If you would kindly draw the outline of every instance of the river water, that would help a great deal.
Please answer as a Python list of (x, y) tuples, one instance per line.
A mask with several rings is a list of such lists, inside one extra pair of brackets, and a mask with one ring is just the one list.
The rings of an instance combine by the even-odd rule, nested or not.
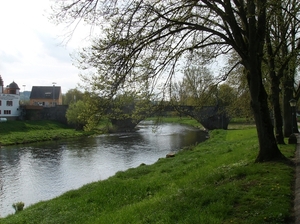
[(117, 172), (138, 166), (142, 163), (149, 164), (153, 164), (160, 158), (164, 157), (171, 152), (176, 152), (182, 148), (205, 140), (206, 133), (192, 127), (178, 124), (161, 124), (157, 127), (150, 122), (143, 122), (138, 126), (139, 130), (134, 133), (126, 133), (102, 135), (95, 137), (88, 137), (77, 139), (38, 143), (25, 145), (13, 146), (9, 146), (0, 148), (0, 216), (4, 217), (15, 212), (11, 204), (21, 201), (25, 203), (25, 207), (37, 202), (54, 198), (69, 190), (78, 188), (88, 183), (106, 179)]

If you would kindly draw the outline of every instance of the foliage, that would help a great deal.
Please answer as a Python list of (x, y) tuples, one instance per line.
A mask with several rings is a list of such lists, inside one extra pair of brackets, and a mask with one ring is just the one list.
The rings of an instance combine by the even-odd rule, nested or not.
[[(250, 102), (251, 100), (249, 88), (247, 86), (247, 78), (244, 67), (240, 65), (238, 65), (233, 69), (228, 77), (227, 76), (226, 82), (230, 87), (234, 89), (236, 96), (236, 97), (233, 103), (230, 107), (229, 109), (232, 116), (233, 117), (244, 117), (253, 118), (253, 112), (250, 106)], [(229, 68), (233, 67), (239, 59), (235, 52), (232, 52), (228, 57), (228, 61), (227, 70), (229, 70)]]
[(84, 96), (84, 100), (80, 100), (74, 103), (71, 103), (67, 111), (66, 117), (67, 117), (69, 124), (75, 125), (78, 129), (91, 130), (95, 129), (101, 120), (106, 120), (107, 119), (114, 123), (114, 121), (123, 122), (128, 119), (132, 121), (133, 124), (137, 124), (151, 114), (153, 109), (153, 106), (150, 101), (148, 95), (144, 93), (140, 93), (132, 91), (128, 91), (119, 94), (112, 98), (107, 98), (98, 96), (92, 93), (88, 94), (87, 91)]
[(25, 205), (23, 202), (19, 202), (12, 204), (12, 206), (15, 210), (15, 213), (22, 211)]
[(74, 125), (75, 125), (76, 128), (80, 130), (85, 129), (83, 130), (89, 131), (93, 130), (104, 116), (106, 114), (108, 101), (95, 95), (91, 93), (86, 92), (83, 96), (83, 100), (79, 100), (75, 102), (70, 104), (68, 109), (66, 113), (66, 116), (69, 124)]
[[(216, 130), (210, 133), (211, 138), (195, 147), (178, 153), (175, 157), (161, 159), (152, 165), (144, 165), (124, 171), (120, 171), (114, 176), (106, 180), (85, 185), (77, 190), (72, 190), (54, 199), (27, 207), (23, 212), (0, 219), (1, 224), (12, 223), (16, 224), (21, 223), (143, 223), (256, 223), (292, 223), (293, 192), (291, 186), (294, 182), (294, 168), (284, 163), (277, 162), (259, 163), (252, 163), (258, 149), (257, 135), (255, 128), (248, 128), (243, 130)], [(294, 145), (282, 145), (281, 150), (289, 159), (294, 156)]]
[(179, 103), (179, 105), (198, 106), (214, 105), (216, 102), (215, 98), (216, 90), (216, 86), (213, 75), (211, 73), (208, 68), (202, 66), (200, 67), (189, 67), (184, 71), (184, 75), (182, 81), (178, 81), (178, 82), (174, 84), (172, 91), (172, 98), (174, 101)]
[[(183, 105), (200, 107), (207, 106), (219, 106), (219, 112), (225, 112), (230, 117), (253, 117), (250, 106), (249, 91), (247, 91), (246, 86), (242, 87), (243, 81), (241, 80), (244, 76), (235, 74), (233, 81), (233, 77), (221, 83), (217, 80), (206, 67), (200, 66), (202, 67), (190, 67), (186, 70), (184, 74), (183, 80), (178, 82), (174, 84), (172, 91), (172, 102), (176, 104)], [(236, 73), (240, 70), (236, 70), (232, 73)]]
[(83, 129), (84, 125), (88, 122), (86, 122), (84, 117), (85, 103), (81, 100), (77, 100), (79, 101), (70, 104), (66, 113), (66, 117), (68, 121), (69, 124), (73, 124), (78, 129)]
[(111, 110), (108, 115), (108, 117), (113, 118), (127, 118), (129, 117), (138, 122), (142, 120), (150, 114), (151, 114), (152, 109), (152, 105), (150, 101), (148, 96), (142, 95), (138, 95), (137, 93), (128, 91), (122, 94), (118, 94), (112, 101), (111, 99), (110, 107), (111, 105)]
[(63, 96), (63, 105), (68, 105), (72, 103), (75, 103), (80, 100), (83, 100), (84, 96), (84, 93), (83, 93), (79, 90), (75, 88), (76, 89), (71, 89), (66, 92)]
[[(236, 90), (229, 85), (225, 83), (218, 86), (220, 87), (217, 90), (217, 98), (216, 100), (218, 105), (227, 109), (228, 112), (233, 112), (235, 108), (236, 110), (235, 104), (237, 100), (238, 102), (238, 95)], [(235, 117), (236, 115), (237, 114), (231, 113), (231, 117)]]

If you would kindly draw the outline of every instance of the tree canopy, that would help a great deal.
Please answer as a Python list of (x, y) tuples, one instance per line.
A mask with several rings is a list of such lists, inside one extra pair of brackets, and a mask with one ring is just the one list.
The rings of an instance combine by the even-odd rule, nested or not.
[(76, 89), (71, 89), (66, 92), (63, 96), (63, 104), (66, 105), (70, 105), (68, 104), (73, 103), (80, 100), (83, 100), (84, 94), (85, 93), (83, 93), (79, 90), (75, 88)]
[[(259, 141), (259, 151), (256, 161), (259, 162), (280, 159), (284, 158), (279, 150), (274, 136), (268, 103), (268, 97), (263, 79), (263, 62), (265, 51), (266, 35), (270, 9), (275, 8), (287, 11), (295, 9), (291, 7), (282, 9), (282, 3), (292, 4), (296, 1), (248, 0), (212, 0), (190, 1), (130, 0), (118, 1), (78, 0), (76, 1), (60, 1), (56, 15), (58, 22), (65, 21), (75, 22), (81, 20), (96, 26), (102, 26), (103, 34), (94, 39), (91, 47), (83, 50), (78, 59), (78, 64), (81, 69), (93, 68), (95, 72), (91, 75), (84, 77), (87, 82), (97, 94), (107, 97), (111, 97), (120, 91), (128, 90), (142, 86), (150, 92), (157, 91), (159, 86), (163, 97), (168, 90), (176, 74), (180, 73), (182, 66), (188, 64), (191, 59), (200, 57), (199, 62), (209, 61), (221, 55), (237, 54), (237, 60), (228, 70), (214, 79), (219, 80), (225, 80), (229, 73), (239, 64), (243, 66), (243, 74), (246, 78)], [(293, 14), (296, 18), (299, 14)]]

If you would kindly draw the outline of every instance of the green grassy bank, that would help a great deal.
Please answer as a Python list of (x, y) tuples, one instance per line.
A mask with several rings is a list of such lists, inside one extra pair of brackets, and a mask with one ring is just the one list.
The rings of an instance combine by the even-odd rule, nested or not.
[(33, 142), (46, 141), (77, 137), (92, 134), (85, 132), (81, 131), (77, 131), (70, 127), (60, 123), (51, 121), (9, 121), (5, 122), (0, 122), (0, 144), (3, 145), (24, 144)]
[[(137, 168), (118, 173), (114, 176), (106, 180), (86, 185), (79, 189), (70, 191), (52, 200), (38, 203), (25, 209), (17, 214), (0, 219), (0, 224), (35, 223), (81, 223), (162, 223), (252, 223), (292, 223), (294, 172), (294, 167), (281, 163), (254, 163), (258, 150), (258, 142), (255, 128), (249, 126), (245, 129), (215, 130), (210, 133), (211, 138), (205, 142), (187, 150), (182, 151), (172, 158), (162, 158), (152, 165), (142, 165)], [(295, 145), (280, 146), (282, 152), (289, 158), (294, 158)]]

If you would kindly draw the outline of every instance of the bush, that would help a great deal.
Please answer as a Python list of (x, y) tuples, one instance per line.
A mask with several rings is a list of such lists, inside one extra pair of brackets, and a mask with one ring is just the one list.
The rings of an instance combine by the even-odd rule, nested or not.
[(18, 202), (16, 203), (15, 203), (11, 206), (15, 209), (15, 213), (16, 213), (23, 210), (25, 204), (22, 202)]

